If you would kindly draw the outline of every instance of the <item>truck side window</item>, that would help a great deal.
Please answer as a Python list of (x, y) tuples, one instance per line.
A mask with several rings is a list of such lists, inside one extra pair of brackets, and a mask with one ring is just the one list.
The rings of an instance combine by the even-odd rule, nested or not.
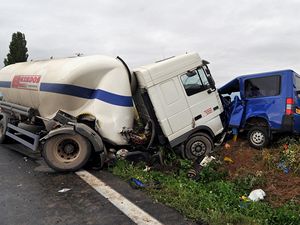
[(249, 79), (245, 81), (245, 97), (248, 98), (266, 97), (269, 96), (276, 96), (280, 94), (281, 88), (281, 77), (278, 75), (274, 76), (272, 76), (257, 78)]
[(198, 68), (198, 69), (191, 71), (189, 71), (185, 74), (181, 76), (181, 80), (185, 89), (187, 95), (190, 96), (205, 90), (209, 88), (209, 83), (205, 73), (202, 68)]

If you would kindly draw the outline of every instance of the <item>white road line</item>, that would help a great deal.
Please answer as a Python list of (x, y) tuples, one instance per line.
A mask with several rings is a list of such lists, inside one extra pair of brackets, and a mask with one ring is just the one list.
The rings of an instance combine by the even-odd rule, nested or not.
[(81, 170), (81, 171), (76, 172), (77, 175), (92, 187), (99, 193), (106, 198), (115, 206), (126, 215), (134, 222), (139, 225), (164, 225), (150, 215), (134, 204), (119, 193), (113, 189), (105, 183), (85, 170)]

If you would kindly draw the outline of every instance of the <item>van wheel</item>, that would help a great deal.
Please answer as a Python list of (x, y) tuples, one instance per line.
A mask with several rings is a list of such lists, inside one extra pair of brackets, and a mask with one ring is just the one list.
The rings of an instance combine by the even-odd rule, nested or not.
[(267, 128), (263, 127), (259, 127), (255, 126), (249, 130), (247, 137), (249, 143), (252, 147), (257, 149), (261, 149), (267, 146), (269, 142), (270, 138), (269, 139)]
[(6, 115), (7, 114), (4, 114), (0, 115), (1, 116), (0, 123), (0, 144), (6, 143), (5, 142), (6, 138), (6, 134), (8, 119)]
[(186, 158), (192, 160), (205, 156), (205, 155), (213, 150), (213, 142), (211, 138), (211, 137), (206, 134), (202, 133), (198, 133), (193, 135), (192, 135), (187, 142), (185, 146), (185, 154)]
[(91, 152), (91, 146), (88, 140), (82, 136), (78, 134), (72, 135), (74, 134), (60, 134), (62, 135), (57, 135), (47, 140), (45, 144), (43, 149), (42, 154), (47, 164), (53, 169), (60, 172), (64, 172), (75, 171), (79, 169), (85, 165), (89, 159)]

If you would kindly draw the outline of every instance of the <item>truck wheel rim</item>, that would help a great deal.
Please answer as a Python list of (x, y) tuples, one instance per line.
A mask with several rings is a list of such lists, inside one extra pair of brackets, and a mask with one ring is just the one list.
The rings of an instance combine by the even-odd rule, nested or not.
[(57, 145), (55, 153), (55, 157), (60, 161), (67, 163), (74, 161), (79, 156), (80, 148), (77, 142), (71, 139), (66, 139), (57, 143)]
[(198, 142), (194, 142), (191, 147), (191, 153), (195, 156), (201, 156), (205, 153), (206, 149), (206, 147), (204, 143), (200, 141), (196, 141)]
[(252, 142), (257, 145), (262, 144), (265, 140), (264, 134), (258, 131), (256, 131), (252, 133), (251, 138)]

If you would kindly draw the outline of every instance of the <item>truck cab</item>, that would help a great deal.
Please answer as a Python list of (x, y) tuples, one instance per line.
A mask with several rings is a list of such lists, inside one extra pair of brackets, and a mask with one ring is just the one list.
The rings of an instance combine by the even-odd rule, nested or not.
[(212, 150), (216, 139), (223, 132), (223, 127), (220, 115), (223, 111), (223, 107), (213, 79), (207, 65), (206, 61), (201, 59), (197, 53), (192, 53), (179, 56), (173, 57), (148, 65), (134, 69), (134, 73), (137, 79), (138, 87), (136, 92), (133, 97), (137, 109), (142, 120), (146, 121), (150, 119), (156, 122), (156, 131), (161, 143), (167, 142), (173, 148), (180, 148), (184, 157), (191, 159), (199, 157)]

